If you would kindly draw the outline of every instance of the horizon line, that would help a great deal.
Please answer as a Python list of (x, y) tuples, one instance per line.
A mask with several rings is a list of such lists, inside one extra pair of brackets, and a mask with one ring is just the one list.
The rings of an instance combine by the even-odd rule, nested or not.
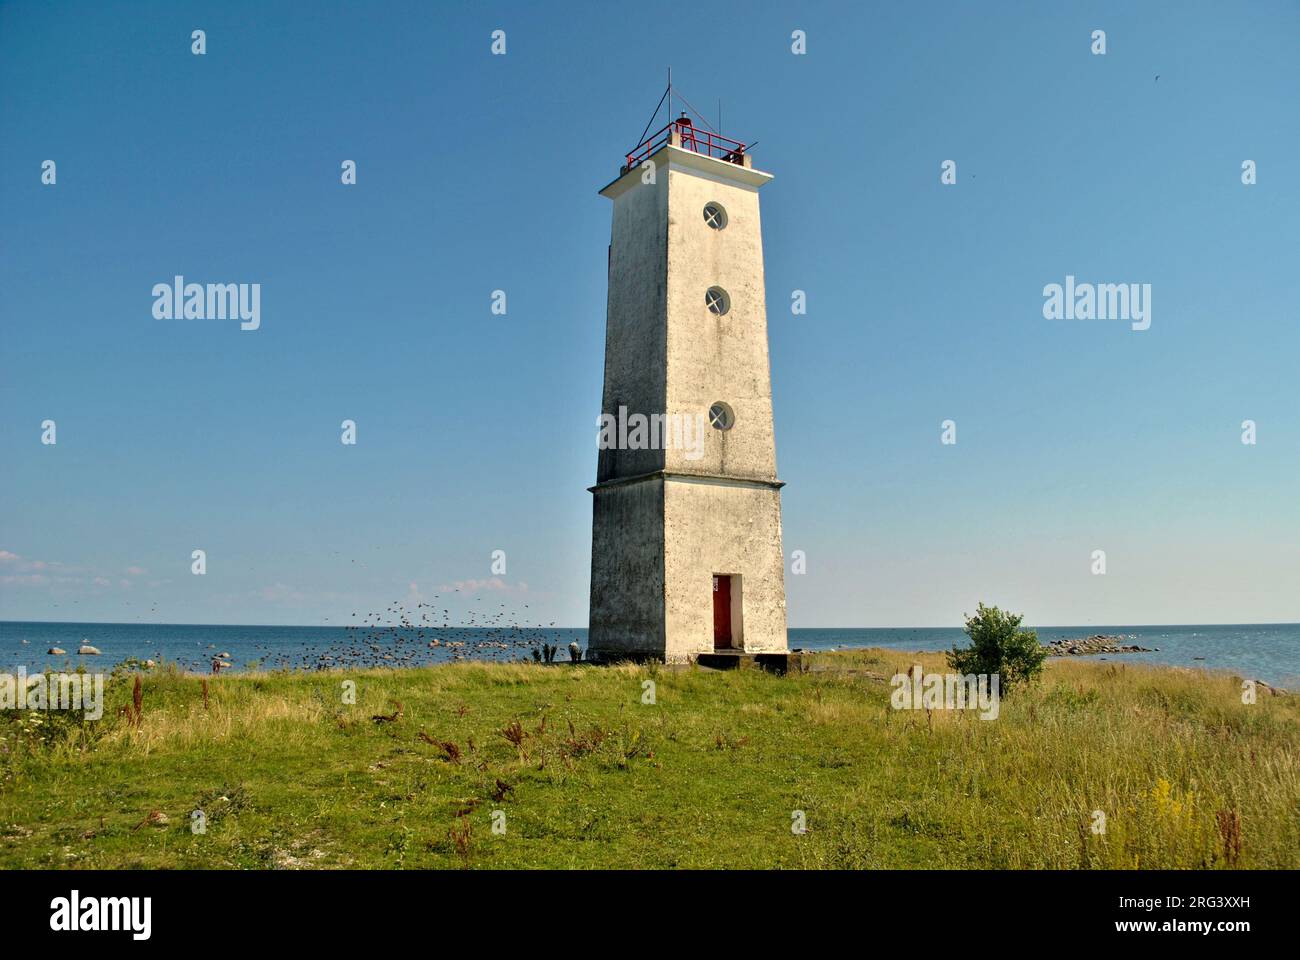
[[(400, 624), (326, 624), (209, 623), (137, 621), (15, 620), (0, 619), (0, 625), (30, 624), (35, 625), (134, 626), (144, 625), (182, 627), (249, 627), (306, 629), (329, 628), (400, 626)], [(1300, 621), (1281, 621), (1173, 623), (1042, 624), (1023, 624), (1030, 629), (1060, 627), (1189, 627), (1194, 626), (1215, 627), (1300, 626)], [(787, 630), (915, 630), (962, 629), (959, 625), (860, 626), (799, 626), (787, 625)], [(411, 624), (410, 629), (501, 629), (497, 627), (475, 627), (463, 625), (444, 625), (437, 627), (426, 624)], [(527, 629), (566, 630), (588, 630), (589, 626), (553, 626), (510, 624)]]

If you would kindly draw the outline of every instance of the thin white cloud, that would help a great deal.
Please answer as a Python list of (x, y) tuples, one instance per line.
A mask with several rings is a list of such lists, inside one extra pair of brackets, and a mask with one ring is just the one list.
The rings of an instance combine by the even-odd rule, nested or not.
[(528, 584), (521, 582), (512, 585), (497, 576), (489, 579), (472, 579), (456, 581), (450, 584), (443, 584), (438, 587), (439, 591), (444, 592), (458, 591), (462, 593), (496, 592), (515, 593), (524, 593), (528, 591)]

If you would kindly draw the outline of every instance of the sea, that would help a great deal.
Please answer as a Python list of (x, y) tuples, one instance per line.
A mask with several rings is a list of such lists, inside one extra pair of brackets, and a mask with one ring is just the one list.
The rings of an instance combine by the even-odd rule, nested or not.
[[(558, 646), (557, 660), (568, 660), (567, 646), (575, 640), (585, 649), (587, 629), (514, 626), (478, 628), (362, 624), (354, 627), (38, 622), (0, 621), (0, 671), (60, 669), (80, 665), (105, 668), (129, 659), (171, 662), (184, 669), (209, 672), (213, 658), (226, 653), (232, 670), (319, 669), (330, 667), (413, 666), (458, 660), (507, 662), (532, 659), (532, 651), (545, 645)], [(1040, 642), (1102, 634), (1123, 637), (1125, 643), (1151, 648), (1153, 652), (1103, 655), (1087, 658), (1221, 670), (1289, 689), (1300, 689), (1300, 624), (1047, 626), (1036, 628)], [(901, 650), (938, 651), (968, 644), (961, 628), (906, 628), (790, 628), (787, 639), (791, 649), (830, 650), (876, 647)], [(77, 649), (85, 643), (100, 649), (101, 655), (77, 656)], [(49, 655), (52, 647), (67, 651), (62, 655)]]

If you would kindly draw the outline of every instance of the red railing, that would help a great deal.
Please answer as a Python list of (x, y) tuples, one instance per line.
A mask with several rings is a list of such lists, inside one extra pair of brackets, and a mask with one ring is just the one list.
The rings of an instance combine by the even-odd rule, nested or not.
[(696, 127), (688, 120), (676, 120), (659, 130), (631, 152), (625, 155), (627, 168), (631, 169), (669, 142), (674, 131), (678, 136), (677, 146), (697, 153), (743, 166), (746, 144)]

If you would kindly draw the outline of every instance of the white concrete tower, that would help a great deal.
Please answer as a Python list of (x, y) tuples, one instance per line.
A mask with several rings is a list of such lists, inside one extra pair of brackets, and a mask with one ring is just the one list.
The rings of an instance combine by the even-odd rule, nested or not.
[[(744, 145), (700, 130), (684, 119), (674, 121), (630, 155), (619, 177), (599, 192), (613, 201), (602, 418), (609, 429), (599, 454), (594, 495), (589, 655), (595, 659), (654, 658), (676, 663), (712, 653), (785, 654), (787, 646), (779, 481), (776, 470), (758, 190), (773, 177), (753, 169)], [(649, 425), (638, 436), (638, 414)]]

